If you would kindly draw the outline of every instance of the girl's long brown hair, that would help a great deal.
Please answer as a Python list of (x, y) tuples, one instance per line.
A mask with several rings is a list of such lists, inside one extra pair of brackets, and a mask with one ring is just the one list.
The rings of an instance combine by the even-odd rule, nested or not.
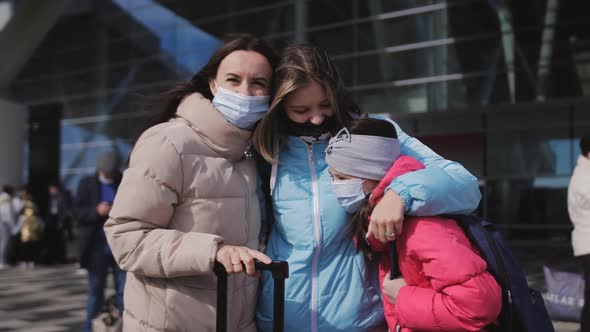
[(356, 115), (360, 114), (360, 110), (350, 94), (345, 88), (339, 72), (336, 65), (325, 51), (317, 47), (309, 45), (293, 45), (285, 48), (283, 52), (274, 77), (275, 94), (268, 112), (255, 129), (252, 140), (255, 148), (264, 159), (271, 163), (276, 163), (275, 157), (279, 150), (280, 143), (287, 135), (287, 123), (288, 119), (283, 108), (283, 103), (286, 97), (291, 93), (314, 80), (320, 83), (325, 89), (332, 104), (335, 108), (335, 116), (338, 124), (334, 130), (347, 125)]

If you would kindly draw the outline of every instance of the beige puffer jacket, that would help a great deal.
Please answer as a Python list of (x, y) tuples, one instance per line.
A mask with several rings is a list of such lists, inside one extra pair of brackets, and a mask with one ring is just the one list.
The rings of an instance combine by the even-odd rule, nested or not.
[[(260, 212), (256, 189), (255, 161), (244, 156), (249, 144), (250, 132), (229, 124), (207, 99), (197, 93), (185, 98), (178, 108), (176, 118), (148, 129), (140, 138), (132, 151), (129, 168), (125, 172), (105, 229), (106, 234), (116, 260), (122, 269), (128, 272), (124, 298), (125, 304), (124, 331), (215, 331), (216, 307), (216, 278), (212, 270), (219, 243), (257, 248), (260, 225)], [(239, 273), (229, 277), (228, 304), (228, 331), (255, 331), (254, 318), (258, 280)]]

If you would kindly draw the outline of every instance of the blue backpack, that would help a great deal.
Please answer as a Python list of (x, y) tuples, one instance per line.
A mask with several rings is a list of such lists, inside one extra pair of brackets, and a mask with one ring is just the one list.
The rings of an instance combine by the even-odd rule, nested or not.
[[(488, 270), (503, 289), (503, 303), (502, 310), (498, 318), (499, 326), (492, 325), (486, 328), (490, 331), (509, 332), (554, 332), (554, 328), (545, 306), (542, 296), (539, 292), (528, 287), (525, 274), (500, 233), (492, 223), (473, 215), (443, 215), (441, 216), (455, 220), (478, 250), (488, 266)], [(393, 244), (391, 276), (399, 275), (397, 265), (397, 254), (395, 250), (395, 244)]]

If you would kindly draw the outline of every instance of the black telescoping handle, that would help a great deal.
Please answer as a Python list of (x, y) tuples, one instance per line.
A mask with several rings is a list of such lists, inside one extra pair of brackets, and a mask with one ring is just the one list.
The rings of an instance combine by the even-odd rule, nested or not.
[[(270, 271), (274, 280), (273, 315), (273, 330), (277, 332), (284, 332), (284, 315), (285, 279), (289, 277), (289, 269), (287, 261), (274, 261), (268, 264), (255, 260), (255, 266), (256, 270), (265, 271)], [(216, 261), (214, 265), (214, 270), (218, 278), (217, 293), (217, 307), (216, 328), (217, 332), (227, 332), (227, 291), (228, 287), (227, 280), (228, 276), (227, 272), (222, 264)]]
[(287, 279), (289, 276), (289, 267), (287, 261), (272, 261), (270, 264), (266, 264), (258, 260), (255, 260), (255, 269), (262, 271), (271, 271), (273, 279)]
[(227, 280), (228, 276), (227, 272), (222, 264), (216, 261), (214, 264), (214, 271), (217, 276), (217, 295), (216, 332), (227, 332), (227, 300), (228, 284)]
[(396, 245), (396, 240), (392, 240), (390, 246), (391, 244), (390, 253), (390, 279), (392, 280), (400, 276), (401, 275), (399, 270), (398, 261), (398, 255)]

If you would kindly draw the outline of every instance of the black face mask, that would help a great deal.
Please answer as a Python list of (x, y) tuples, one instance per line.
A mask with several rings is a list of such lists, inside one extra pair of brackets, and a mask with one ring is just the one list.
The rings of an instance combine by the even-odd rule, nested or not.
[(289, 134), (296, 136), (303, 136), (318, 137), (324, 134), (332, 131), (336, 129), (337, 121), (336, 116), (325, 118), (321, 125), (316, 125), (309, 122), (301, 123), (297, 123), (292, 121), (288, 118), (288, 128)]

